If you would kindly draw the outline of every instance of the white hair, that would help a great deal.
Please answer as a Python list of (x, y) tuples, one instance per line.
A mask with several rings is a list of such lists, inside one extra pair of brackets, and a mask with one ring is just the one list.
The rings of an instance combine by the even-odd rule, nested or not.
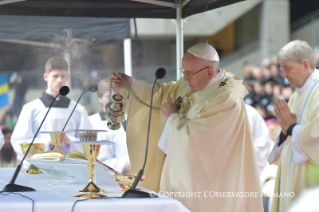
[(295, 40), (290, 42), (286, 45), (279, 51), (278, 58), (279, 62), (291, 59), (292, 60), (296, 62), (301, 64), (305, 58), (306, 59), (309, 60), (311, 69), (314, 70), (316, 65), (315, 58), (314, 54), (311, 48), (307, 43), (307, 42), (299, 40)]

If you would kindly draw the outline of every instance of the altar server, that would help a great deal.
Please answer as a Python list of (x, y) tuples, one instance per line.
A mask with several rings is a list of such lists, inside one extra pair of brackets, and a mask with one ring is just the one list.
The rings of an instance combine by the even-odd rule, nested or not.
[[(94, 129), (101, 130), (107, 130), (107, 133), (102, 132), (98, 133), (98, 140), (107, 140), (115, 142), (115, 145), (102, 145), (99, 153), (97, 159), (109, 166), (119, 173), (126, 174), (130, 172), (130, 166), (127, 147), (126, 140), (126, 133), (122, 123), (120, 129), (116, 130), (109, 130), (107, 127), (107, 122), (105, 118), (105, 112), (101, 112), (90, 116), (89, 118)], [(99, 82), (98, 89), (98, 93), (97, 91), (98, 100), (102, 105), (103, 108), (109, 101), (109, 97), (110, 79), (104, 79)]]
[(299, 195), (305, 189), (318, 186), (319, 182), (318, 174), (319, 172), (319, 86), (319, 72), (315, 67), (315, 58), (311, 48), (305, 41), (295, 40), (284, 46), (279, 52), (278, 58), (283, 71), (283, 76), (288, 79), (291, 86), (296, 88), (296, 90), (289, 100), (288, 105), (285, 100), (278, 99), (275, 104), (275, 112), (280, 126), (275, 133), (276, 137), (276, 143), (268, 159), (270, 163), (278, 164), (278, 172), (276, 177), (275, 192), (279, 197), (273, 197), (272, 212), (284, 212), (288, 210), (292, 203)]
[[(42, 97), (36, 99), (23, 106), (23, 108), (19, 117), (13, 133), (11, 139), (12, 144), (17, 154), (17, 158), (21, 161), (23, 154), (20, 145), (24, 143), (30, 143), (32, 140), (46, 113), (52, 101), (56, 95), (58, 95), (60, 88), (65, 85), (69, 77), (68, 72), (68, 63), (61, 57), (53, 57), (47, 60), (45, 67), (44, 79), (47, 83), (47, 88)], [(60, 96), (54, 103), (49, 113), (40, 130), (41, 131), (61, 131), (63, 128), (76, 103), (75, 101), (69, 99), (68, 97)], [(82, 105), (78, 104), (64, 131), (70, 129), (92, 129), (86, 110)], [(65, 138), (60, 148), (66, 154), (73, 151), (82, 151), (81, 146), (70, 143), (70, 140), (78, 140), (77, 133), (68, 133)], [(45, 151), (55, 147), (50, 138), (49, 134), (39, 133), (35, 140), (35, 143), (45, 143)]]
[[(176, 82), (159, 83), (155, 86), (154, 101), (154, 106), (162, 110), (153, 110), (147, 163), (145, 167), (145, 180), (139, 184), (151, 190), (161, 192), (179, 200), (191, 211), (202, 212), (218, 211), (223, 212), (251, 212), (262, 211), (261, 190), (257, 163), (247, 114), (243, 98), (248, 92), (240, 80), (234, 79), (226, 74), (224, 70), (218, 69), (219, 58), (215, 49), (207, 43), (200, 43), (191, 47), (183, 57), (181, 70), (185, 76)], [(131, 173), (138, 173), (144, 162), (149, 112), (149, 108), (134, 99), (132, 93), (122, 88), (121, 92), (124, 98), (125, 110), (128, 114), (127, 129), (127, 140), (132, 170)], [(152, 87), (152, 83), (132, 79), (128, 77), (128, 83), (143, 102), (149, 104)], [(124, 80), (117, 72), (111, 75), (118, 87), (126, 88)], [(182, 106), (178, 109), (174, 102), (180, 96)], [(252, 196), (241, 195), (251, 191)], [(234, 195), (229, 197), (230, 191)]]

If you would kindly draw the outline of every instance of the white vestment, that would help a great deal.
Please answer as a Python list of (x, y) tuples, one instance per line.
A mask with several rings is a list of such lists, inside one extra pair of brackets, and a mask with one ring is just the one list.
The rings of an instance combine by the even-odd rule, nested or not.
[[(48, 110), (48, 103), (54, 98), (45, 92), (43, 97), (34, 100), (24, 105), (21, 112), (11, 138), (11, 143), (17, 155), (18, 160), (21, 160), (24, 156), (21, 149), (21, 144), (26, 143), (31, 143), (31, 142), (43, 119)], [(76, 102), (65, 97), (62, 97), (54, 103), (47, 116), (34, 142), (35, 143), (44, 143), (45, 145), (44, 151), (50, 150), (50, 138), (49, 134), (39, 133), (42, 131), (60, 131), (62, 130), (76, 103)], [(87, 112), (81, 104), (78, 104), (66, 127), (64, 131), (71, 129), (92, 129), (91, 123), (90, 123)], [(83, 152), (81, 145), (77, 145), (72, 143), (68, 146), (63, 142), (59, 149), (67, 154), (73, 151), (78, 151)], [(71, 141), (78, 141), (78, 133), (73, 133), (66, 134)], [(40, 99), (45, 98), (45, 102)]]
[(269, 131), (267, 126), (264, 120), (261, 116), (256, 110), (256, 109), (249, 105), (245, 104), (251, 129), (253, 140), (254, 145), (257, 158), (258, 166), (259, 170), (259, 174), (261, 174), (267, 163), (267, 158), (269, 154), (270, 149), (272, 142), (269, 137)]
[(315, 69), (315, 72), (309, 77), (301, 88), (297, 88), (295, 92), (291, 97), (288, 104), (290, 111), (296, 114), (298, 123), (292, 130), (292, 135), (287, 137), (282, 144), (278, 146), (279, 142), (279, 134), (282, 128), (278, 127), (276, 130), (276, 142), (273, 149), (268, 158), (269, 163), (278, 164), (278, 172), (276, 177), (275, 192), (279, 194), (290, 193), (295, 194), (291, 197), (274, 197), (273, 201), (272, 210), (274, 212), (281, 212), (288, 211), (288, 209), (301, 192), (306, 189), (318, 186), (319, 182), (319, 178), (317, 173), (319, 173), (319, 132), (318, 128), (319, 124), (319, 71)]

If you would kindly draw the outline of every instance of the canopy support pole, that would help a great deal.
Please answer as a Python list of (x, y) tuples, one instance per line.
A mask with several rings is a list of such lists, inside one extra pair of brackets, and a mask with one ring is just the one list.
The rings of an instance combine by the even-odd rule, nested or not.
[(129, 38), (125, 39), (124, 40), (124, 68), (125, 74), (132, 77), (132, 60), (131, 43), (131, 39)]
[(176, 9), (176, 80), (178, 80), (182, 77), (181, 74), (180, 68), (182, 68), (182, 59), (184, 51), (183, 34), (183, 28), (182, 9), (182, 4), (179, 3), (177, 8)]

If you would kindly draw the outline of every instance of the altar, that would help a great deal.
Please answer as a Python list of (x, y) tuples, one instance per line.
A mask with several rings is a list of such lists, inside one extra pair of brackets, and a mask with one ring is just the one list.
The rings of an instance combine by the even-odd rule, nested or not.
[[(17, 211), (30, 212), (72, 212), (100, 212), (111, 211), (118, 212), (122, 211), (139, 212), (143, 211), (162, 212), (166, 212), (170, 211), (177, 212), (185, 212), (189, 210), (177, 200), (167, 197), (151, 198), (129, 199), (122, 199), (122, 189), (116, 182), (112, 183), (97, 182), (99, 187), (105, 190), (105, 193), (109, 197), (105, 199), (97, 199), (77, 200), (72, 197), (78, 194), (77, 192), (87, 184), (83, 183), (66, 183), (62, 180), (50, 178), (49, 179), (44, 175), (26, 174), (20, 173), (15, 183), (20, 185), (27, 186), (34, 188), (36, 191), (29, 192), (5, 193), (0, 193), (0, 212), (7, 212)], [(16, 168), (0, 168), (0, 191), (9, 182)], [(32, 199), (34, 202), (34, 210), (32, 210), (33, 204)], [(142, 188), (140, 189), (148, 191)]]

